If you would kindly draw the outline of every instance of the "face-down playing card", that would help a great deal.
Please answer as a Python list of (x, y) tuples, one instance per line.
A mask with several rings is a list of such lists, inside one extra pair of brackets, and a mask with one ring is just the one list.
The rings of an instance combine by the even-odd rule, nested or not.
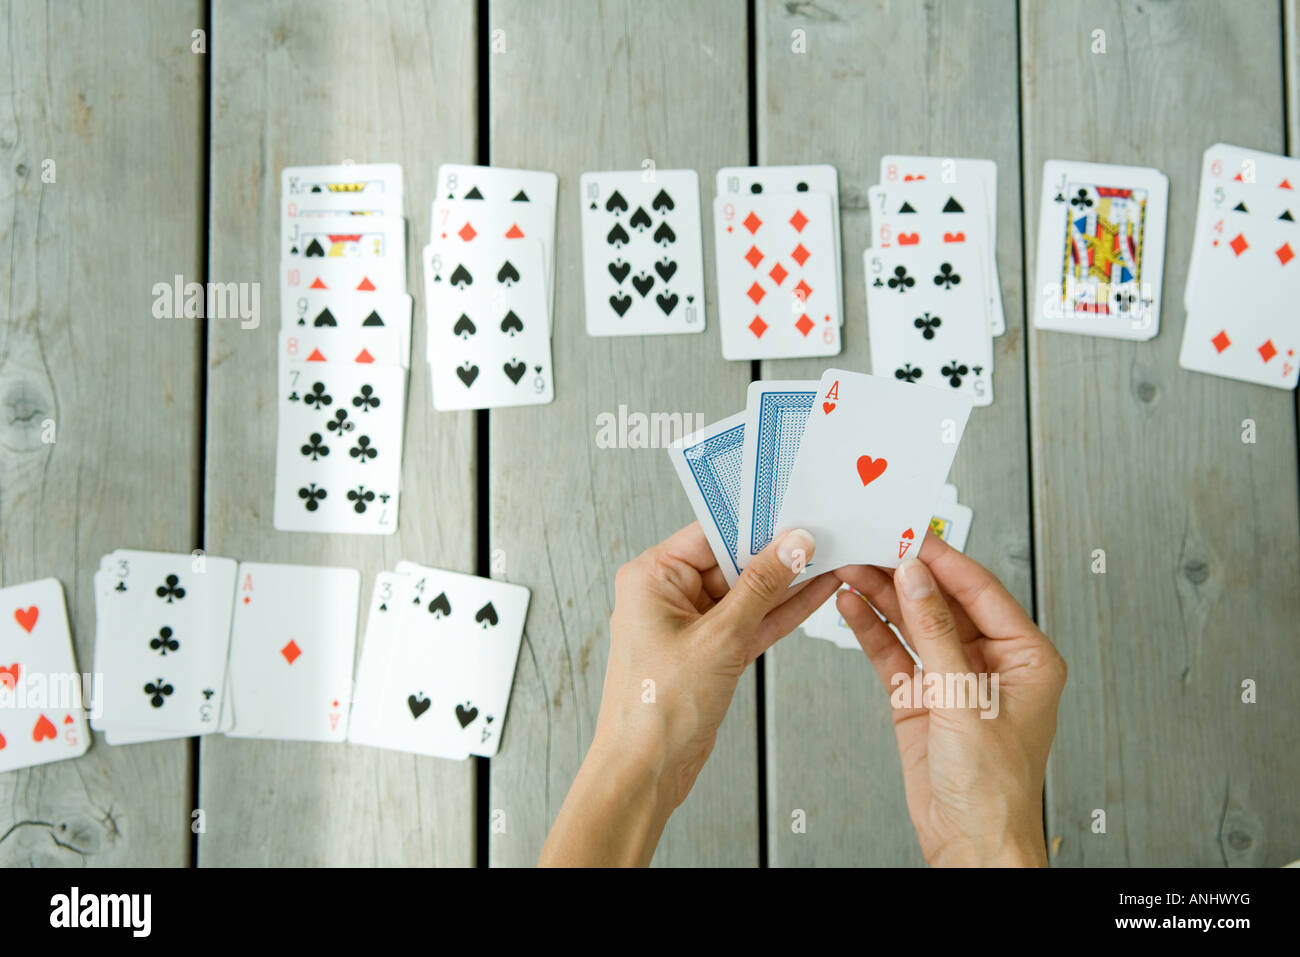
[(822, 376), (776, 523), (776, 534), (795, 527), (805, 528), (816, 538), (815, 571), (832, 570), (846, 564), (862, 563), (893, 567), (919, 550), (972, 407), (960, 394), (919, 388), (891, 379), (830, 368)]
[(741, 471), (742, 478), (738, 540), (738, 564), (742, 569), (772, 540), (791, 472), (798, 455), (804, 430), (816, 397), (817, 382), (813, 380), (771, 380), (751, 383), (748, 389)]
[(729, 585), (734, 585), (740, 573), (738, 544), (740, 500), (744, 478), (742, 460), (746, 413), (741, 412), (714, 423), (670, 446), (668, 451), (674, 467), (721, 570)]

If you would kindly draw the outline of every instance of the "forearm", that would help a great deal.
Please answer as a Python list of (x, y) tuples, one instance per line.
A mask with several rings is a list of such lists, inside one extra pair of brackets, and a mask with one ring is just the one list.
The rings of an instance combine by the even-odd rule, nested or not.
[(645, 866), (649, 864), (672, 808), (666, 806), (658, 774), (645, 763), (626, 760), (593, 744), (570, 790), (542, 850), (538, 866)]

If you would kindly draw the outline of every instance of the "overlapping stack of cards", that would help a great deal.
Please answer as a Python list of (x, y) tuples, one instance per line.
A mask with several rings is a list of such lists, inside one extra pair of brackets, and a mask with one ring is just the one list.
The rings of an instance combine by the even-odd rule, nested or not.
[(1044, 165), (1037, 252), (1037, 293), (1032, 297), (1036, 328), (1115, 338), (1147, 340), (1158, 334), (1169, 179), (1156, 169), (1049, 159)]
[(1195, 233), (1184, 298), (1187, 315), (1179, 361), (1182, 368), (1293, 390), (1298, 379), (1300, 338), (1300, 204), (1300, 160), (1224, 144), (1215, 144), (1204, 153)]
[(439, 168), (430, 239), (422, 254), (428, 326), (427, 358), (430, 365), (434, 407), (441, 411), (490, 408), (550, 403), (555, 395), (551, 345), (557, 176), (549, 172), (444, 164)]
[(397, 529), (407, 372), (411, 337), (411, 297), (407, 294), (402, 172), (397, 164), (288, 167), (282, 171), (281, 302), (277, 392), (278, 426), (274, 528), (285, 531), (390, 534)]
[(81, 676), (76, 666), (62, 585), (57, 579), (49, 578), (0, 589), (0, 772), (78, 757), (88, 749), (90, 742), (84, 706), (92, 693), (90, 675)]
[(461, 760), (473, 754), (491, 758), (499, 747), (530, 596), (528, 588), (485, 578), (435, 569), (404, 561), (377, 576), (368, 618), (348, 739), (356, 743)]
[(581, 176), (580, 190), (587, 333), (592, 336), (647, 335), (702, 332), (706, 326), (698, 175), (694, 170), (649, 170), (589, 172)]
[(872, 368), (875, 374), (962, 394), (979, 407), (993, 403), (993, 338), (1006, 330), (996, 263), (997, 164), (987, 160), (887, 155), (881, 158), (881, 184), (869, 189), (873, 245), (863, 252)]
[(737, 360), (838, 355), (841, 350), (843, 316), (841, 276), (841, 248), (837, 173), (831, 165), (722, 168), (717, 173), (714, 218), (719, 317), (723, 358)]
[[(964, 551), (972, 519), (972, 509), (957, 502), (958, 491), (955, 485), (947, 484), (943, 486), (940, 499), (930, 523), (930, 529), (934, 534), (959, 551)], [(833, 596), (807, 619), (801, 627), (806, 636), (826, 640), (842, 648), (853, 649), (860, 648), (853, 632), (840, 614), (836, 606), (837, 594)], [(889, 625), (919, 666), (920, 662), (894, 625)]]
[(780, 532), (800, 526), (814, 535), (817, 549), (801, 578), (850, 564), (874, 564), (891, 568), (919, 550), (925, 531), (945, 500), (941, 491), (972, 406), (960, 392), (914, 388), (899, 379), (828, 369), (819, 381), (772, 381), (751, 383), (746, 410), (688, 436), (668, 450), (677, 472), (727, 582), (732, 585), (748, 562)]
[(355, 569), (263, 564), (206, 556), (119, 550), (103, 557), (95, 581), (96, 612), (95, 671), (100, 677), (92, 723), (114, 746), (220, 732), (233, 736), (318, 741), (342, 741), (346, 735), (359, 598), (359, 574)]

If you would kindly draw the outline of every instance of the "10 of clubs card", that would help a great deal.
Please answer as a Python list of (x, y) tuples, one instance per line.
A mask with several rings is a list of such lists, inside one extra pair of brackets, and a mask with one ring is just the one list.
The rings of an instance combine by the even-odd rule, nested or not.
[(1146, 341), (1157, 335), (1160, 312), (1169, 179), (1160, 171), (1147, 168), (1050, 160), (1044, 163), (1034, 313), (1037, 328)]
[(698, 175), (693, 169), (583, 173), (581, 180), (583, 255), (587, 332), (593, 336), (643, 335), (703, 332), (705, 321), (701, 229)]

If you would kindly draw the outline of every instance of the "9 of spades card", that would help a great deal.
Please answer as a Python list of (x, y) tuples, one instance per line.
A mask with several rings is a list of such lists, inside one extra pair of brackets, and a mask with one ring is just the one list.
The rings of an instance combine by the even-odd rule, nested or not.
[(521, 239), (517, 244), (495, 245), (436, 243), (425, 248), (423, 257), (428, 315), (428, 331), (434, 405), (439, 411), (477, 409), (549, 403), (553, 398), (553, 375), (543, 279), (543, 260), (540, 242)]
[(705, 317), (698, 173), (692, 170), (657, 170), (649, 181), (642, 171), (584, 173), (581, 179), (583, 262), (587, 334), (594, 336), (642, 335), (703, 332)]
[(830, 199), (825, 193), (796, 193), (717, 196), (713, 204), (718, 278), (719, 319), (724, 359), (733, 360), (836, 355), (841, 348), (837, 271)]
[(400, 367), (337, 362), (325, 364), (281, 361), (279, 369), (279, 418), (273, 524), (277, 530), (372, 534), (392, 534), (397, 525), (405, 392), (405, 370)]
[(984, 273), (970, 248), (913, 245), (878, 250), (869, 248), (864, 254), (873, 373), (903, 382), (929, 386), (965, 395), (973, 404), (986, 405), (992, 402), (992, 345), (986, 319), (986, 299), (982, 284)]
[(795, 527), (807, 529), (815, 538), (814, 572), (828, 571), (847, 564), (874, 564), (892, 568), (919, 550), (972, 407), (969, 400), (957, 392), (917, 388), (895, 379), (830, 368), (823, 374), (780, 508), (776, 536)]

